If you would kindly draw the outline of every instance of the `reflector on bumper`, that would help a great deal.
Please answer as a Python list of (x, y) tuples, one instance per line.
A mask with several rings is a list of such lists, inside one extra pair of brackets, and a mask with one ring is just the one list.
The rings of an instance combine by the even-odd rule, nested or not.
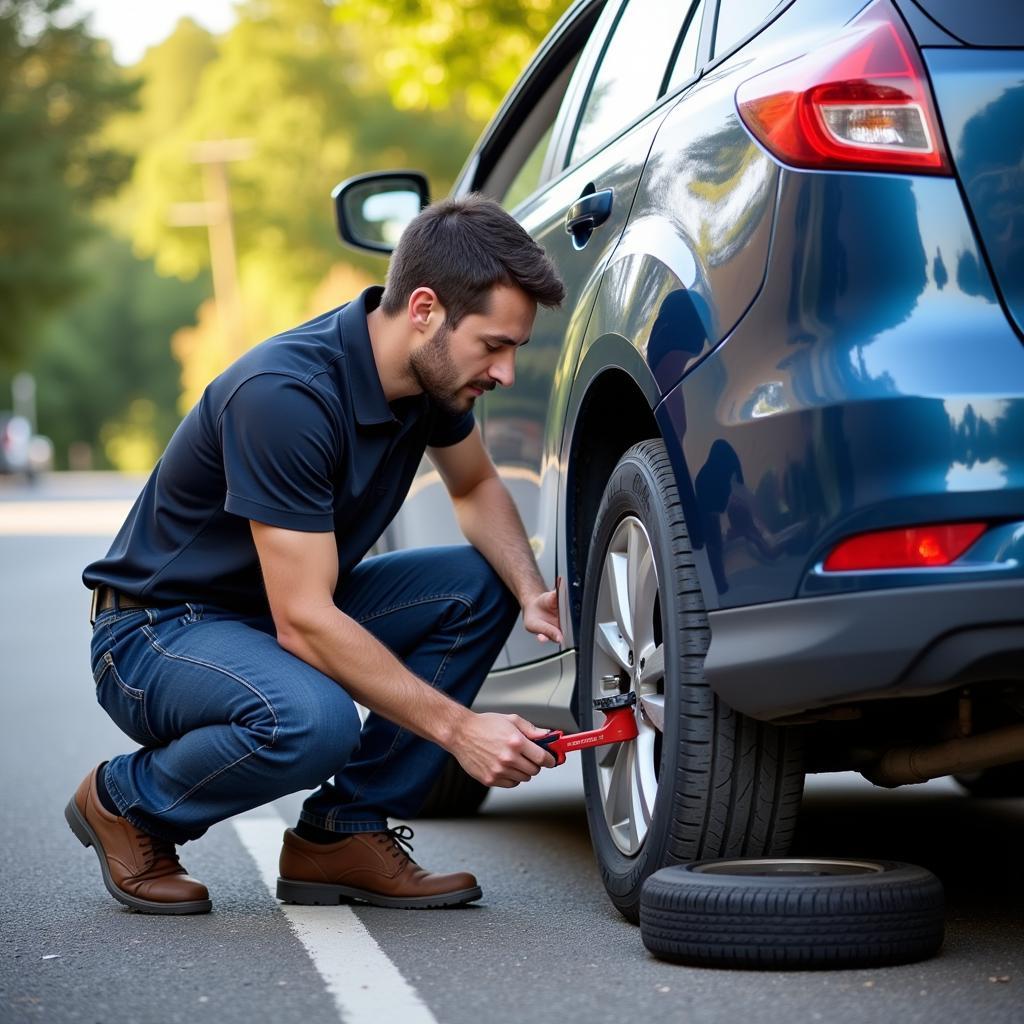
[(986, 531), (987, 523), (958, 523), (954, 524), (938, 524), (866, 533), (844, 540), (827, 557), (824, 564), (825, 571), (844, 571), (945, 566), (959, 558)]

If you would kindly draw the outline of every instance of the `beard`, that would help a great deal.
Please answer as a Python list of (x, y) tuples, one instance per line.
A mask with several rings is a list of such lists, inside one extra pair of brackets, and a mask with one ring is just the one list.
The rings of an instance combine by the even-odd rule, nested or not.
[[(451, 355), (449, 341), (452, 331), (448, 323), (444, 321), (426, 345), (411, 354), (409, 360), (409, 372), (419, 386), (433, 401), (450, 414), (462, 414), (472, 408), (474, 398), (460, 395), (464, 384), (460, 384), (460, 375)], [(494, 384), (488, 382), (473, 382), (473, 386), (490, 391)]]

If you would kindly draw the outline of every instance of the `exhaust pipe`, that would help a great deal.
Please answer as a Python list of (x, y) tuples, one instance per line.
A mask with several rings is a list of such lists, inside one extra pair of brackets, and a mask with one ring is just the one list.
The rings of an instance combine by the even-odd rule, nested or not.
[(863, 776), (877, 785), (890, 788), (902, 785), (922, 783), (942, 776), (972, 772), (1024, 760), (1024, 724), (1018, 724), (976, 735), (952, 739), (938, 744), (899, 747), (889, 750), (874, 764), (862, 770)]

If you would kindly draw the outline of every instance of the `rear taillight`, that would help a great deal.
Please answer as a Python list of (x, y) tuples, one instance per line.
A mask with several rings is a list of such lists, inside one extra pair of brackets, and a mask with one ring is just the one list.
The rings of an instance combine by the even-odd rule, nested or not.
[(867, 533), (852, 537), (842, 542), (829, 554), (824, 563), (824, 571), (843, 571), (908, 568), (923, 568), (947, 565), (959, 558), (988, 528), (983, 522), (932, 525)]
[(768, 150), (785, 163), (806, 168), (900, 171), (950, 174), (928, 82), (914, 43), (889, 0), (875, 0), (829, 44), (742, 83), (736, 93), (738, 109), (746, 126)]

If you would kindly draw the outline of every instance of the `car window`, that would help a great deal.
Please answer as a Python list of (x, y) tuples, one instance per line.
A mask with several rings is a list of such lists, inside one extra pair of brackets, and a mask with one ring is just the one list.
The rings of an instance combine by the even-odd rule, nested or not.
[(501, 201), (502, 206), (507, 210), (511, 210), (535, 191), (540, 183), (540, 178), (553, 130), (553, 121), (538, 141), (513, 179)]
[(782, 0), (720, 0), (715, 30), (714, 55), (724, 52), (762, 23), (773, 10), (779, 6)]
[(679, 49), (672, 66), (666, 91), (671, 92), (695, 73), (702, 20), (705, 6), (705, 0), (700, 0), (694, 6), (684, 29), (684, 33), (679, 45)]
[(571, 78), (580, 56), (578, 49), (567, 56), (565, 64), (537, 102), (525, 115), (519, 115), (518, 122), (485, 178), (477, 187), (500, 202), (506, 209), (511, 210), (536, 190), (540, 185), (555, 124)]
[(657, 101), (665, 72), (690, 5), (685, 3), (667, 3), (663, 0), (630, 0), (620, 15), (592, 81), (577, 127), (570, 155), (570, 163), (586, 155), (617, 134)]

